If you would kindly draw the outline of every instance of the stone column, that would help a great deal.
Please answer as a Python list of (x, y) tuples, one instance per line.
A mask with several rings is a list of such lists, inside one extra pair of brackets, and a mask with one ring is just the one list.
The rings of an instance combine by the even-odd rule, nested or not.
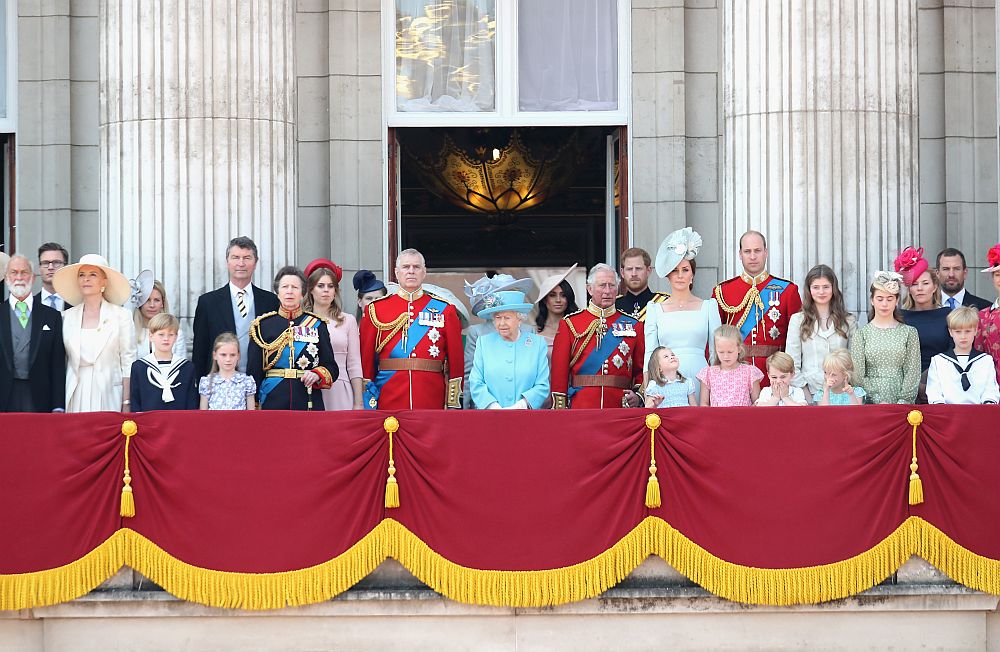
[(864, 310), (870, 273), (887, 267), (902, 247), (919, 241), (916, 6), (913, 0), (725, 0), (725, 94), (723, 98), (725, 122), (723, 237), (730, 275), (738, 268), (737, 239), (747, 229), (757, 229), (768, 235), (771, 271), (801, 284), (810, 266), (825, 262), (838, 273), (850, 311)]
[(260, 0), (189, 0), (179, 3), (127, 0), (100, 0), (100, 239), (103, 253), (129, 276), (150, 267), (165, 284), (173, 313), (191, 318), (198, 295), (227, 281), (224, 252), (230, 237), (247, 234), (256, 241), (261, 254), (254, 282), (269, 289), (276, 268), (295, 261), (295, 167), (294, 2)]

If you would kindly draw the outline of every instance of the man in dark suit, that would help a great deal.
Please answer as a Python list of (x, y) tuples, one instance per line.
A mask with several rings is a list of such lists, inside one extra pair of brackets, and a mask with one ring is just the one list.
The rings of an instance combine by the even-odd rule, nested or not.
[(991, 306), (991, 302), (967, 292), (964, 287), (968, 273), (965, 256), (960, 250), (953, 248), (946, 248), (937, 254), (937, 272), (942, 292), (942, 306), (954, 309), (960, 306), (969, 306), (974, 308), (978, 311)]
[(10, 294), (0, 313), (0, 412), (62, 412), (65, 406), (66, 361), (62, 331), (62, 316), (58, 311), (40, 303), (31, 293), (35, 277), (30, 260), (23, 255), (14, 255), (8, 264), (5, 277)]
[(38, 250), (39, 273), (42, 283), (42, 290), (35, 295), (35, 303), (45, 305), (61, 312), (71, 307), (55, 290), (53, 284), (54, 275), (60, 269), (69, 263), (69, 253), (60, 243), (50, 242), (41, 245)]
[(213, 342), (222, 332), (233, 332), (239, 340), (240, 352), (239, 370), (245, 373), (250, 324), (258, 316), (278, 310), (279, 302), (276, 295), (260, 288), (251, 283), (258, 259), (258, 250), (252, 239), (242, 236), (231, 240), (226, 250), (226, 259), (229, 276), (229, 284), (200, 296), (196, 308), (193, 327), (194, 333), (192, 361), (198, 378), (207, 375), (211, 371)]

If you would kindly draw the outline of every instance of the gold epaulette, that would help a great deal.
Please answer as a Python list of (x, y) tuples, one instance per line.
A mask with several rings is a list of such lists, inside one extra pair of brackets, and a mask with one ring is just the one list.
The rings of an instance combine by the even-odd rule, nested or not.
[(661, 292), (655, 292), (653, 298), (650, 302), (656, 303), (660, 303), (666, 300), (670, 297), (670, 294)]

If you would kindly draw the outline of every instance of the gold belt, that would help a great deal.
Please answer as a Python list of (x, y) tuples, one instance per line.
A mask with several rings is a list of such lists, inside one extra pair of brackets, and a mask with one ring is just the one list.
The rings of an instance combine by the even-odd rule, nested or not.
[(289, 368), (285, 369), (270, 369), (266, 371), (265, 376), (268, 378), (281, 378), (294, 379), (301, 378), (306, 372), (312, 370), (304, 370)]

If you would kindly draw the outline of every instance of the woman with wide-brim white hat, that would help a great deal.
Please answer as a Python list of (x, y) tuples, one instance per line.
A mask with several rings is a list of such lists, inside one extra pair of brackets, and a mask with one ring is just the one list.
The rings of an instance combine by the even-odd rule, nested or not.
[(696, 267), (695, 259), (702, 244), (702, 237), (689, 226), (668, 234), (658, 249), (655, 260), (656, 275), (666, 278), (670, 285), (670, 296), (662, 302), (647, 304), (645, 326), (645, 355), (644, 368), (648, 369), (650, 355), (659, 346), (670, 348), (680, 361), (679, 373), (694, 382), (697, 396), (701, 387), (696, 374), (707, 365), (714, 352), (714, 330), (722, 325), (716, 299), (701, 299), (692, 293)]
[(136, 357), (136, 336), (131, 312), (121, 305), (131, 298), (132, 290), (128, 278), (110, 266), (104, 257), (96, 254), (86, 254), (76, 264), (65, 266), (56, 273), (53, 282), (56, 292), (74, 307), (63, 312), (63, 333), (67, 359), (66, 382), (66, 412), (116, 411), (129, 412), (129, 381), (132, 364)]
[(547, 344), (547, 352), (550, 360), (555, 337), (560, 323), (564, 316), (579, 311), (575, 298), (575, 292), (567, 279), (578, 268), (576, 263), (564, 272), (552, 275), (543, 280), (539, 284), (539, 291), (537, 301), (537, 313), (535, 321), (537, 331), (545, 340)]

